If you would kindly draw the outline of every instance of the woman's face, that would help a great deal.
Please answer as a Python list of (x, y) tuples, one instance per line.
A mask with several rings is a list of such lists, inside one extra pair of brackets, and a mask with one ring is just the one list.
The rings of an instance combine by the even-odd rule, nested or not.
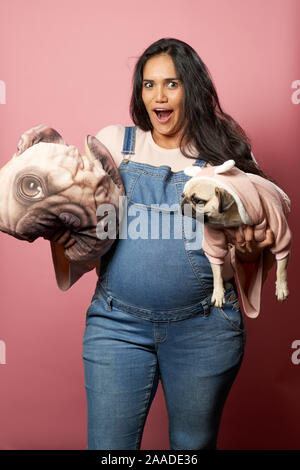
[[(183, 102), (184, 90), (182, 82), (178, 78), (172, 58), (166, 54), (162, 54), (149, 59), (144, 66), (143, 75), (143, 79), (142, 98), (144, 103), (153, 127), (153, 135), (159, 138), (164, 136), (169, 137), (180, 137), (180, 132), (182, 128), (183, 120)], [(160, 113), (153, 110), (160, 109), (169, 110), (169, 112), (164, 112)]]

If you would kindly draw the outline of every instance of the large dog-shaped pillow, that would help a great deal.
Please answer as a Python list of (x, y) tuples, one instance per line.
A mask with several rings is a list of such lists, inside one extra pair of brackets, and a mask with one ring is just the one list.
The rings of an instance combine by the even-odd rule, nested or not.
[(58, 132), (46, 125), (39, 125), (24, 133), (18, 143), (18, 149), (11, 159), (0, 171), (0, 186), (1, 190), (0, 207), (0, 230), (21, 240), (32, 242), (39, 237), (50, 239), (60, 228), (69, 230), (75, 243), (66, 248), (50, 240), (52, 257), (58, 286), (63, 290), (68, 289), (83, 273), (93, 269), (100, 269), (100, 257), (107, 252), (116, 238), (118, 233), (120, 208), (125, 192), (119, 172), (108, 149), (94, 136), (88, 135), (85, 140), (85, 155), (81, 155), (76, 147), (66, 143)]

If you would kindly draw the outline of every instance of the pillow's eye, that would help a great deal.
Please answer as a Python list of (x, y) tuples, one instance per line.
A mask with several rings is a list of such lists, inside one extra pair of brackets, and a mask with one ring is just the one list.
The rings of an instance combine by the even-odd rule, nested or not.
[(194, 195), (191, 198), (192, 202), (195, 204), (205, 205), (206, 201), (203, 200)]
[(46, 196), (44, 191), (42, 183), (39, 178), (34, 175), (25, 175), (18, 180), (17, 191), (18, 195), (24, 199), (31, 200), (41, 199)]

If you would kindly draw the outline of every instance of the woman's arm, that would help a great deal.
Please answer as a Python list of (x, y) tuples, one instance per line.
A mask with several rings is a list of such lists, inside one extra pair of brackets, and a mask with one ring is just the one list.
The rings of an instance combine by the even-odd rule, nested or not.
[[(243, 233), (240, 232), (239, 228), (236, 229), (235, 240), (230, 241), (235, 247), (236, 255), (240, 262), (245, 263), (255, 263), (258, 259), (261, 253), (265, 247), (271, 246), (274, 242), (274, 234), (270, 228), (267, 229), (265, 239), (261, 242), (256, 242), (254, 235), (254, 230), (252, 226), (247, 225), (243, 225), (242, 228)], [(258, 163), (254, 156), (253, 152), (251, 150), (251, 155), (252, 159), (259, 168)]]

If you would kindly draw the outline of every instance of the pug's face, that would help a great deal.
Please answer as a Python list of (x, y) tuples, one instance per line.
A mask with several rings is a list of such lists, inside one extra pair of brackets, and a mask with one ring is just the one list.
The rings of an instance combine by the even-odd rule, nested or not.
[(226, 227), (242, 225), (242, 221), (238, 211), (237, 205), (233, 197), (224, 188), (218, 187), (215, 182), (208, 180), (197, 180), (197, 178), (193, 178), (185, 184), (184, 190), (182, 195), (181, 208), (183, 215), (190, 215), (188, 212), (185, 214), (184, 205), (188, 204), (192, 206), (192, 217), (203, 216), (203, 221), (210, 225)]

